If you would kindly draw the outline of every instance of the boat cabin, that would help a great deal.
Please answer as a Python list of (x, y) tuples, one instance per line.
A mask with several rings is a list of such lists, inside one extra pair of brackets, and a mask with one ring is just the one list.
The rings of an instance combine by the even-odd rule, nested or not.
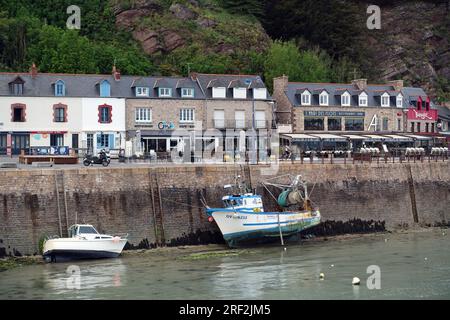
[(91, 237), (97, 235), (99, 235), (98, 231), (91, 225), (73, 225), (68, 229), (69, 238), (72, 238), (78, 236), (84, 237), (88, 236)]
[(264, 212), (262, 199), (261, 196), (252, 194), (245, 194), (243, 195), (229, 195), (222, 198), (225, 208), (240, 209), (250, 209), (256, 212)]

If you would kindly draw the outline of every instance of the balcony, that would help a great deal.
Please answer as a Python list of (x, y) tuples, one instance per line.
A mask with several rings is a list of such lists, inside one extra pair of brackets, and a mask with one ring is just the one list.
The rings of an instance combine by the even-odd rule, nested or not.
[[(217, 119), (213, 119), (212, 122), (212, 126), (217, 129), (251, 129), (253, 126), (252, 120), (231, 120)], [(261, 120), (255, 120), (255, 128), (258, 129), (264, 129), (273, 128), (274, 124), (274, 122), (273, 121)]]

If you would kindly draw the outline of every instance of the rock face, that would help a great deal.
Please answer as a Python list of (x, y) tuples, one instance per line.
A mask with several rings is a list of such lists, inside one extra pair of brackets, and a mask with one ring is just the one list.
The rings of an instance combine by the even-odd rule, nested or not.
[(438, 77), (450, 79), (450, 55), (449, 30), (441, 30), (448, 22), (450, 13), (446, 12), (446, 5), (419, 1), (400, 4), (389, 7), (382, 8), (381, 30), (368, 32), (367, 46), (372, 53), (374, 66), (380, 71), (382, 80), (404, 79), (407, 84), (422, 86), (433, 95)]
[(185, 6), (181, 4), (172, 4), (169, 9), (169, 10), (173, 15), (179, 19), (184, 21), (196, 19), (198, 15), (197, 13)]

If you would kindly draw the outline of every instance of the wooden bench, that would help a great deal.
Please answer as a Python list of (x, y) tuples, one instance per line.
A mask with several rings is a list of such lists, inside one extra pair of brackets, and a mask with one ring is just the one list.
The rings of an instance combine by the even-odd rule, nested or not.
[(51, 162), (54, 164), (78, 164), (78, 157), (76, 156), (62, 156), (54, 155), (56, 156), (48, 155), (43, 156), (35, 155), (20, 155), (19, 158), (19, 163), (24, 164), (31, 164), (35, 162)]

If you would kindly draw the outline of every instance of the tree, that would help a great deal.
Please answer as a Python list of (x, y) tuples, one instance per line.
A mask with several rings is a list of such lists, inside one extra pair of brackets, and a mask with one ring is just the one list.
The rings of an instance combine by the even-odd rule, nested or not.
[(330, 70), (331, 60), (327, 54), (317, 49), (300, 51), (293, 41), (285, 42), (279, 41), (275, 41), (269, 49), (264, 66), (265, 72), (264, 74), (267, 86), (272, 90), (273, 78), (288, 74), (290, 81), (315, 82), (319, 82), (330, 81), (331, 68)]

